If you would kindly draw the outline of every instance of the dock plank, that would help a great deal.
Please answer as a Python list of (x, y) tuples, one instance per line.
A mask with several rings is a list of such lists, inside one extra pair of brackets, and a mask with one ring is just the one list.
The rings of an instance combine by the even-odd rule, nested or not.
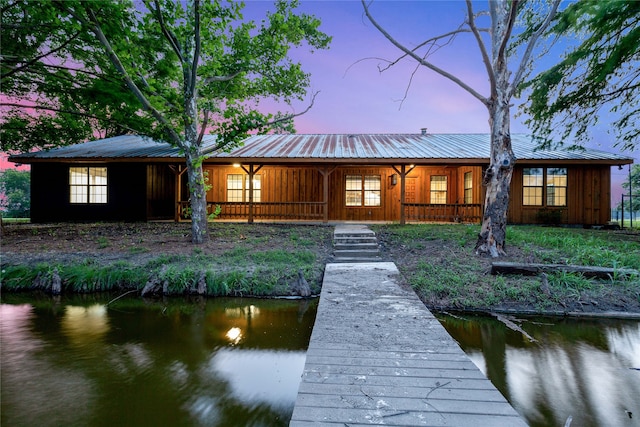
[(316, 321), (313, 329), (304, 370), (290, 425), (294, 427), (347, 425), (352, 426), (377, 424), (411, 426), (429, 425), (522, 426), (527, 425), (509, 403), (464, 353), (459, 346), (413, 292), (401, 288), (397, 283), (399, 273), (394, 263), (327, 264)]

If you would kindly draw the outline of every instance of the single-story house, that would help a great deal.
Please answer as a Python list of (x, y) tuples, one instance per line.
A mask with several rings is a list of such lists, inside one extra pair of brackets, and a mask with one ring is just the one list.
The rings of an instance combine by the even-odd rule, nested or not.
[[(483, 170), (489, 165), (490, 139), (488, 134), (303, 134), (250, 136), (242, 146), (228, 152), (214, 151), (215, 136), (204, 137), (203, 144), (207, 157), (203, 165), (208, 182), (207, 202), (212, 211), (220, 205), (219, 219), (253, 220), (360, 221), (440, 221), (480, 222), (482, 215), (485, 190), (482, 185)], [(134, 135), (125, 135), (53, 149), (10, 156), (10, 162), (31, 164), (31, 220), (36, 223), (63, 221), (119, 221), (188, 220), (188, 197), (184, 161), (179, 150), (169, 144)], [(536, 143), (530, 136), (514, 134), (511, 139), (517, 160), (512, 181), (508, 219), (510, 223), (553, 223), (586, 225), (605, 224), (610, 220), (611, 167), (633, 163), (631, 158), (596, 150), (536, 150)]]

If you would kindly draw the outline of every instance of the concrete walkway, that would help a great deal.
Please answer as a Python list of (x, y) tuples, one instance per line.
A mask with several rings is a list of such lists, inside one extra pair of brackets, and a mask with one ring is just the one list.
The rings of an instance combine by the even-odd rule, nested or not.
[(527, 426), (500, 393), (471, 361), (413, 292), (404, 290), (396, 283), (399, 274), (395, 264), (387, 262), (331, 264), (327, 264), (316, 319), (310, 342), (301, 383), (290, 426), (295, 427), (320, 426), (361, 426), (373, 424), (403, 426)]

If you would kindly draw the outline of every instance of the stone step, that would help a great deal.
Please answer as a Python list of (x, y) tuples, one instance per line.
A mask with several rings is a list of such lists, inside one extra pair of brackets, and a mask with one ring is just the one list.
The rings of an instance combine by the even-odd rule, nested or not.
[(378, 251), (378, 246), (377, 242), (359, 243), (344, 243), (338, 242), (340, 243), (334, 243), (334, 250), (373, 250)]
[(374, 237), (341, 237), (339, 238), (334, 238), (334, 243), (339, 244), (337, 243), (344, 244), (360, 244), (369, 243), (377, 245), (377, 239)]
[(334, 232), (334, 262), (339, 263), (356, 263), (377, 262), (381, 261), (378, 243), (375, 232), (362, 225), (346, 225), (344, 226), (338, 226)]
[(334, 239), (337, 238), (376, 238), (376, 236), (374, 232), (346, 232), (338, 233), (334, 232)]
[(334, 257), (338, 258), (342, 258), (346, 257), (351, 258), (366, 258), (375, 257), (379, 255), (379, 251), (377, 249), (373, 250), (366, 250), (334, 250)]
[(334, 258), (332, 262), (335, 263), (362, 263), (377, 262), (381, 262), (382, 260), (381, 258), (376, 256), (377, 257), (365, 258), (354, 258), (344, 257)]

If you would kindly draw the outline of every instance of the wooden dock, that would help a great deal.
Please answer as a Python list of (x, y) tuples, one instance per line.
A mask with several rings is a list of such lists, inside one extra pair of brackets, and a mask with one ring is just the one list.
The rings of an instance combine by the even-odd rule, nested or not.
[(315, 325), (312, 333), (301, 383), (291, 421), (290, 427), (387, 425), (404, 426), (526, 426), (525, 422), (486, 377), (471, 361), (436, 319), (412, 291), (403, 289), (397, 283), (399, 274), (395, 264), (386, 262), (327, 264)]

